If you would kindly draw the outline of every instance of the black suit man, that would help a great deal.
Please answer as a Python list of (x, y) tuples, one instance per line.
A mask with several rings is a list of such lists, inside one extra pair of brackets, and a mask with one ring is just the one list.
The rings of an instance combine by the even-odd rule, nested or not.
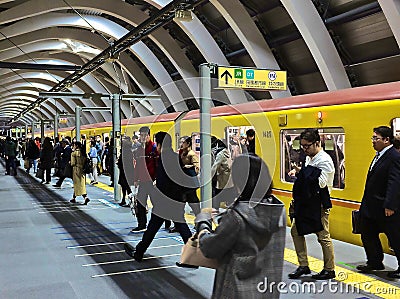
[(366, 181), (364, 193), (360, 209), (361, 217), (361, 237), (367, 257), (367, 264), (356, 266), (362, 272), (367, 272), (384, 269), (383, 260), (384, 257), (381, 243), (379, 237), (379, 233), (384, 232), (388, 238), (397, 258), (399, 266), (397, 270), (388, 273), (389, 278), (400, 278), (400, 171), (400, 153), (392, 146), (393, 132), (389, 127), (381, 126), (373, 129), (372, 144), (377, 154), (370, 166)]

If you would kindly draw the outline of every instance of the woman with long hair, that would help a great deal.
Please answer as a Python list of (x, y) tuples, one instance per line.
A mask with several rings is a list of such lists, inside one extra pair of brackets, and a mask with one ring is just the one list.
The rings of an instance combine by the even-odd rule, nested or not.
[(84, 199), (84, 205), (87, 205), (90, 200), (87, 196), (86, 187), (86, 176), (84, 173), (83, 169), (86, 158), (85, 150), (80, 141), (73, 142), (73, 151), (71, 155), (71, 159), (70, 163), (73, 168), (73, 185), (74, 191), (73, 198), (69, 201), (72, 203), (76, 203), (76, 197), (81, 195)]
[[(195, 152), (192, 149), (192, 137), (188, 136), (183, 136), (181, 146), (179, 152), (179, 162), (182, 169), (185, 174), (191, 177), (196, 177), (199, 173), (200, 168), (199, 167), (199, 159)], [(196, 186), (183, 186), (185, 191), (183, 191), (183, 201), (188, 203), (192, 210), (196, 216), (200, 211), (199, 197), (197, 197), (196, 190), (199, 186), (196, 184), (196, 180), (193, 180), (193, 182)]]
[[(215, 277), (212, 298), (272, 298), (279, 298), (279, 293), (275, 286), (281, 281), (283, 264), (283, 256), (285, 240), (285, 211), (283, 203), (271, 194), (272, 180), (267, 166), (262, 159), (254, 154), (246, 154), (237, 156), (232, 165), (232, 177), (233, 183), (239, 194), (233, 204), (224, 212), (218, 215), (218, 225), (214, 232), (212, 228), (212, 218), (211, 213), (203, 212), (196, 217), (196, 229), (199, 235), (199, 241), (200, 249), (205, 256), (209, 258), (217, 259), (219, 263)], [(260, 282), (264, 282), (267, 277), (269, 282), (275, 282), (268, 291), (268, 295), (260, 291)]]

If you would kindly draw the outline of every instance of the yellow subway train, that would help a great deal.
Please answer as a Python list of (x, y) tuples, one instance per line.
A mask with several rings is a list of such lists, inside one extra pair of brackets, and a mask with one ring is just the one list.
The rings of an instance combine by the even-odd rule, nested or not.
[[(290, 170), (291, 162), (298, 162), (302, 154), (298, 137), (305, 128), (318, 128), (325, 151), (333, 158), (336, 171), (333, 190), (331, 194), (333, 206), (330, 218), (330, 230), (333, 238), (356, 244), (361, 244), (360, 237), (351, 233), (351, 211), (359, 207), (369, 165), (374, 155), (371, 139), (373, 128), (382, 125), (392, 126), (395, 135), (400, 135), (400, 81), (384, 84), (297, 96), (288, 98), (250, 102), (236, 105), (215, 107), (211, 109), (213, 135), (225, 141), (234, 157), (239, 154), (243, 145), (246, 130), (254, 128), (256, 135), (256, 152), (268, 164), (273, 177), (274, 194), (288, 206), (291, 200), (292, 180), (287, 174)], [(141, 126), (150, 126), (152, 135), (159, 131), (168, 131), (174, 138), (174, 146), (178, 147), (179, 136), (192, 136), (194, 150), (199, 151), (200, 126), (199, 121), (199, 110), (187, 112), (168, 114), (131, 119), (122, 121), (122, 133), (130, 137), (138, 131)], [(109, 136), (111, 129), (111, 123), (83, 125), (80, 132), (88, 136)], [(63, 128), (58, 131), (61, 136), (74, 135), (73, 128)]]

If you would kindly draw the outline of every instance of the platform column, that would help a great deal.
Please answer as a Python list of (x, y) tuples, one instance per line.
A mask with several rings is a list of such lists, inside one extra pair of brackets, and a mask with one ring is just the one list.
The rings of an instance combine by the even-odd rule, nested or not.
[(200, 65), (200, 164), (202, 169), (200, 174), (201, 190), (201, 208), (212, 208), (212, 195), (211, 172), (211, 117), (210, 112), (212, 103), (211, 94), (211, 72), (214, 67), (214, 65), (208, 63)]

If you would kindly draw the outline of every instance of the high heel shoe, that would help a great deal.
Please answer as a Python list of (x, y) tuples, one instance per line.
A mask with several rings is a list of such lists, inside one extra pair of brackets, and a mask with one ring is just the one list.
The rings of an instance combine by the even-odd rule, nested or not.
[(91, 200), (87, 197), (86, 196), (84, 203), (84, 205), (87, 205), (90, 201)]

